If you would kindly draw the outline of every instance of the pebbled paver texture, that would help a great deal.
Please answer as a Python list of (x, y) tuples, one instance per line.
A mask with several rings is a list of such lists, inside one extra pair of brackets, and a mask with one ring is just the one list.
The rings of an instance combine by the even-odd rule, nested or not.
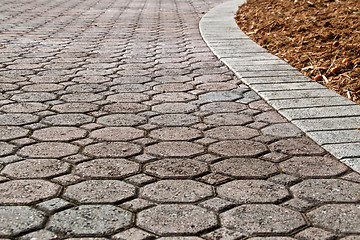
[[(8, 0), (1, 3), (0, 28), (0, 239), (83, 240), (129, 239), (140, 240), (160, 239), (165, 240), (312, 239), (360, 239), (360, 175), (331, 155), (278, 113), (231, 72), (208, 48), (200, 35), (198, 25), (202, 16), (223, 0), (104, 0), (100, 1), (90, 0)], [(254, 74), (245, 65), (237, 69), (250, 78)], [(295, 72), (280, 64), (278, 74)], [(248, 58), (259, 56), (249, 48)], [(302, 122), (298, 112), (289, 115)], [(230, 31), (223, 36), (230, 39), (234, 32)]]

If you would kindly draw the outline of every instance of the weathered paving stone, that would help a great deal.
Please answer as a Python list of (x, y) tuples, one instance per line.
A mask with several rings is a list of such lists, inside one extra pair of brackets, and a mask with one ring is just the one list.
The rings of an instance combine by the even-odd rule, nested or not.
[(37, 208), (48, 213), (50, 213), (52, 214), (58, 211), (71, 207), (72, 205), (71, 203), (63, 199), (59, 198), (55, 198), (44, 202), (42, 202), (36, 205)]
[(195, 237), (184, 236), (181, 236), (177, 237), (164, 237), (158, 239), (160, 240), (203, 240), (203, 238)]
[(27, 85), (21, 88), (21, 90), (29, 92), (51, 92), (61, 90), (65, 87), (59, 84), (51, 83), (43, 83), (41, 84), (35, 84)]
[(42, 123), (50, 125), (70, 126), (79, 126), (88, 123), (93, 122), (94, 118), (90, 116), (83, 114), (70, 113), (68, 114), (59, 114), (46, 117), (42, 120)]
[(113, 203), (133, 197), (135, 194), (135, 187), (129, 184), (116, 180), (89, 180), (67, 187), (63, 195), (64, 197), (75, 200), (81, 203)]
[(217, 192), (219, 196), (232, 201), (239, 203), (276, 203), (281, 201), (290, 196), (288, 191), (284, 185), (277, 184), (262, 180), (236, 180), (222, 185), (217, 187)]
[(40, 239), (44, 239), (48, 240), (57, 239), (58, 237), (56, 234), (46, 230), (40, 230), (38, 231), (29, 233), (29, 234), (24, 235), (19, 238), (19, 240), (29, 240)]
[(33, 178), (46, 178), (58, 176), (64, 174), (70, 170), (70, 164), (54, 159), (27, 159), (22, 161), (9, 164), (5, 166), (1, 173), (11, 177), (20, 179)]
[(360, 226), (360, 204), (354, 204), (351, 205), (347, 204), (327, 204), (316, 209), (307, 214), (308, 217), (312, 223), (316, 226), (323, 228), (332, 230), (337, 233), (354, 234), (360, 234), (359, 224)]
[(93, 131), (90, 133), (89, 137), (92, 138), (100, 140), (113, 141), (124, 141), (131, 140), (143, 137), (144, 135), (144, 131), (135, 128), (129, 127), (106, 127), (108, 128), (104, 128)]
[(321, 155), (326, 153), (326, 151), (322, 148), (309, 139), (307, 138), (297, 138), (293, 139), (283, 139), (274, 143), (269, 146), (270, 150), (290, 155)]
[(213, 211), (219, 212), (232, 207), (236, 205), (233, 202), (217, 197), (204, 201), (199, 204), (199, 205), (205, 208), (209, 209)]
[(138, 103), (126, 103), (120, 102), (122, 103), (115, 103), (104, 106), (104, 111), (114, 113), (136, 113), (143, 112), (148, 110), (148, 107), (145, 105)]
[(71, 155), (76, 154), (79, 149), (79, 147), (68, 143), (56, 142), (45, 142), (41, 143), (38, 143), (21, 148), (17, 153), (21, 156), (32, 158), (59, 158)]
[(10, 98), (13, 100), (21, 102), (44, 102), (56, 99), (57, 97), (57, 95), (53, 93), (41, 92), (29, 92), (25, 93), (17, 94)]
[(211, 240), (224, 239), (231, 240), (235, 240), (240, 239), (246, 235), (240, 232), (235, 231), (224, 228), (218, 228), (220, 229), (216, 229), (216, 230), (202, 236), (203, 237), (206, 239)]
[(176, 234), (197, 234), (197, 233), (213, 227), (217, 225), (217, 220), (215, 214), (203, 208), (192, 205), (184, 204), (170, 204), (168, 205), (159, 205), (155, 207), (145, 210), (139, 213), (137, 219), (137, 225), (148, 231), (152, 232), (161, 236), (165, 235)]
[(197, 176), (202, 174), (208, 171), (208, 167), (203, 163), (195, 160), (188, 159), (174, 158), (169, 159), (164, 159), (149, 163), (145, 165), (145, 172), (156, 176), (162, 178), (170, 178), (174, 177), (179, 178), (189, 178)]
[(217, 126), (228, 125), (226, 126), (234, 125), (238, 126), (239, 125), (244, 125), (253, 122), (253, 121), (252, 117), (249, 116), (244, 114), (238, 113), (220, 113), (218, 114), (213, 114), (204, 118), (204, 122), (208, 124), (211, 124)]
[(288, 233), (305, 225), (306, 223), (301, 214), (292, 210), (281, 207), (271, 204), (246, 204), (230, 210), (220, 215), (220, 220), (225, 227), (234, 230), (241, 232), (247, 235), (258, 234), (284, 234)]
[(37, 130), (35, 130), (31, 136), (33, 138), (42, 141), (69, 141), (78, 139), (82, 138), (86, 136), (87, 131), (74, 127), (48, 127), (50, 128), (45, 128)]
[(180, 92), (172, 92), (170, 93), (164, 93), (155, 95), (152, 99), (157, 101), (164, 102), (188, 102), (196, 99), (196, 96), (188, 93)]
[(212, 113), (234, 113), (239, 112), (246, 109), (246, 105), (240, 104), (242, 103), (230, 102), (216, 102), (212, 103), (206, 104), (200, 107), (201, 112), (202, 111), (206, 111)]
[(64, 104), (60, 104), (52, 106), (51, 109), (53, 111), (61, 113), (85, 113), (98, 110), (99, 108), (99, 106), (95, 104), (91, 103), (62, 103)]
[(108, 115), (98, 118), (97, 123), (102, 124), (106, 126), (134, 126), (146, 123), (146, 118), (133, 114), (110, 114), (112, 115)]
[(98, 143), (89, 145), (84, 148), (83, 152), (84, 154), (102, 158), (113, 157), (126, 157), (138, 154), (142, 151), (142, 148), (138, 145), (132, 143), (122, 142), (101, 142), (103, 143)]
[(292, 124), (290, 123), (280, 123), (278, 124), (274, 124), (261, 129), (261, 131), (264, 135), (268, 135), (280, 137), (284, 138), (291, 137), (301, 137), (303, 134), (301, 130), (300, 130)]
[(231, 158), (219, 162), (212, 165), (212, 168), (215, 173), (221, 173), (232, 176), (240, 178), (265, 178), (272, 175), (277, 173), (278, 171), (275, 164), (265, 161), (259, 159), (251, 158)]
[(175, 142), (163, 142), (152, 145), (146, 148), (146, 152), (149, 154), (157, 156), (168, 157), (189, 157), (203, 152), (204, 148), (200, 145), (188, 142), (182, 141), (179, 141)]
[(209, 83), (204, 83), (196, 86), (196, 90), (197, 89), (209, 91), (225, 91), (234, 89), (238, 87), (236, 84), (234, 84), (226, 82), (213, 82)]
[(345, 180), (331, 179), (308, 179), (291, 187), (290, 189), (296, 197), (309, 201), (324, 202), (328, 203), (335, 202), (341, 203), (342, 202), (355, 202), (359, 201), (360, 184), (351, 182)]
[(230, 140), (228, 141), (221, 141), (217, 143), (211, 144), (209, 147), (209, 151), (215, 153), (231, 157), (254, 157), (259, 156), (267, 152), (268, 152), (267, 146), (259, 142), (257, 142), (246, 140)]
[(16, 150), (16, 146), (4, 142), (0, 142), (0, 156), (4, 156), (8, 155), (12, 153)]
[(151, 131), (152, 132), (148, 135), (152, 138), (168, 141), (177, 140), (177, 141), (188, 140), (192, 140), (201, 137), (202, 135), (201, 131), (200, 131), (196, 129), (185, 127), (165, 127), (167, 128), (163, 128)]
[(47, 229), (56, 233), (67, 235), (106, 235), (119, 230), (130, 225), (132, 221), (132, 214), (128, 211), (114, 206), (108, 205), (81, 205), (83, 206), (76, 207), (66, 210), (60, 212), (55, 214), (50, 218), (49, 223)]
[(211, 186), (198, 182), (191, 180), (163, 180), (144, 186), (140, 191), (140, 197), (151, 200), (159, 202), (168, 203), (189, 203), (198, 201), (202, 199), (210, 196), (213, 194)]
[(169, 114), (172, 113), (189, 113), (193, 112), (197, 110), (197, 106), (189, 103), (164, 103), (152, 107), (152, 110), (156, 112)]
[(45, 215), (38, 211), (26, 206), (0, 206), (0, 237), (12, 237), (28, 231), (33, 230), (42, 226), (45, 219)]
[(2, 125), (11, 126), (20, 126), (22, 125), (34, 123), (38, 121), (39, 119), (39, 117), (35, 115), (30, 114), (12, 113), (9, 113), (5, 114), (1, 114), (0, 117), (0, 123), (1, 121)]
[(46, 110), (48, 107), (48, 105), (43, 103), (29, 102), (22, 102), (18, 103), (14, 103), (5, 105), (0, 108), (0, 110), (5, 112), (8, 113), (34, 113), (40, 111)]
[(199, 122), (199, 118), (198, 117), (186, 114), (164, 114), (166, 115), (161, 115), (153, 117), (149, 120), (150, 123), (162, 126), (189, 126)]
[(208, 130), (205, 132), (205, 136), (208, 137), (222, 140), (241, 139), (249, 139), (259, 135), (259, 133), (257, 130), (241, 126), (221, 126), (223, 127), (219, 127), (212, 129)]
[(82, 163), (77, 165), (74, 170), (74, 174), (77, 174), (83, 177), (89, 178), (96, 178), (100, 177), (105, 178), (116, 178), (125, 177), (138, 172), (140, 168), (138, 163), (131, 162), (125, 159), (118, 159), (97, 159)]
[(349, 169), (337, 160), (329, 156), (310, 156), (308, 157), (294, 157), (281, 163), (280, 164), (280, 168), (286, 173), (302, 177), (326, 177), (339, 175), (343, 173)]
[(112, 102), (118, 102), (122, 103), (131, 102), (141, 102), (149, 100), (150, 97), (148, 95), (141, 93), (119, 93), (121, 94), (116, 94), (108, 96), (106, 99)]
[(169, 83), (165, 84), (160, 84), (153, 87), (153, 90), (161, 92), (183, 92), (191, 90), (194, 88), (192, 84), (186, 83)]
[(336, 235), (330, 232), (326, 231), (322, 229), (311, 227), (312, 228), (308, 228), (294, 236), (301, 240), (311, 240), (309, 239), (316, 240), (330, 240), (335, 238), (336, 236)]
[(92, 83), (87, 83), (85, 84), (78, 84), (67, 87), (65, 90), (70, 93), (84, 93), (88, 92), (95, 93), (101, 92), (107, 90), (107, 88), (105, 85)]
[(10, 140), (27, 136), (27, 135), (29, 132), (29, 130), (20, 127), (12, 126), (0, 126), (0, 140)]
[(74, 94), (66, 94), (61, 97), (60, 96), (60, 100), (62, 100), (66, 102), (93, 102), (104, 99), (103, 98), (103, 96), (99, 94), (91, 93), (78, 93)]
[(57, 195), (60, 189), (60, 186), (50, 182), (42, 180), (15, 180), (6, 182), (0, 184), (0, 204), (30, 204), (37, 201), (51, 197), (53, 197)]
[(116, 234), (112, 236), (112, 239), (117, 240), (126, 240), (130, 239), (135, 240), (139, 240), (154, 239), (155, 236), (138, 228), (132, 228), (123, 232)]
[(268, 111), (270, 112), (265, 112), (260, 114), (254, 117), (256, 121), (260, 121), (268, 123), (285, 123), (288, 121), (278, 113), (274, 111)]
[(256, 237), (250, 238), (247, 240), (295, 240), (295, 238), (287, 237), (281, 237), (275, 236), (277, 237)]
[(203, 94), (202, 93), (199, 97), (200, 100), (211, 102), (221, 102), (230, 101), (228, 102), (234, 101), (242, 97), (242, 95), (232, 91), (220, 91), (216, 92), (211, 92)]
[(142, 84), (120, 84), (122, 85), (112, 86), (110, 90), (117, 93), (133, 93), (142, 92), (146, 91), (150, 89), (150, 87)]

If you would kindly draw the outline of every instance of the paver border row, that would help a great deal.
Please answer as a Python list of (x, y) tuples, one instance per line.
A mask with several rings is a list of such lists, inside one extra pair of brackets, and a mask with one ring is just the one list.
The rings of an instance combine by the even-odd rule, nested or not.
[(213, 53), (224, 63), (246, 84), (282, 115), (299, 128), (308, 136), (330, 153), (355, 171), (360, 172), (360, 106), (344, 97), (332, 91), (302, 74), (287, 63), (255, 43), (239, 29), (234, 19), (238, 6), (242, 5), (247, 0), (231, 0), (215, 7), (202, 17), (199, 24), (201, 34), (204, 40)]

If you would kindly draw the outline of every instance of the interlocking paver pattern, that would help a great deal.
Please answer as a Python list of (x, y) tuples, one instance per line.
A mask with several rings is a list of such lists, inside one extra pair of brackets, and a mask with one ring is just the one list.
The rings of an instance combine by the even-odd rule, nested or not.
[[(1, 4), (0, 44), (0, 238), (11, 239), (105, 240), (110, 239), (214, 240), (225, 239), (356, 239), (360, 238), (359, 223), (359, 175), (310, 140), (297, 128), (276, 112), (220, 62), (210, 51), (199, 34), (198, 23), (203, 14), (224, 0), (136, 0), (67, 0), (45, 1), (40, 0), (18, 1), (8, 0)], [(239, 51), (221, 50), (233, 60), (243, 64), (239, 69), (248, 79), (262, 84), (279, 79), (285, 83), (274, 87), (287, 86), (288, 78), (279, 76), (297, 76), (298, 72), (288, 70), (286, 65), (281, 65), (276, 74), (248, 71), (247, 60), (259, 61), (257, 69), (265, 69), (268, 61), (274, 61), (272, 57), (265, 58), (255, 51), (266, 52), (262, 49), (250, 49), (246, 43), (241, 49), (248, 49), (249, 53), (239, 57)], [(283, 92), (269, 97), (278, 104), (288, 96)], [(232, 38), (236, 32), (224, 32), (224, 38)], [(333, 97), (321, 89), (316, 89), (317, 94)], [(351, 128), (357, 125), (350, 119), (345, 119)], [(322, 126), (316, 122), (312, 126), (318, 129)]]

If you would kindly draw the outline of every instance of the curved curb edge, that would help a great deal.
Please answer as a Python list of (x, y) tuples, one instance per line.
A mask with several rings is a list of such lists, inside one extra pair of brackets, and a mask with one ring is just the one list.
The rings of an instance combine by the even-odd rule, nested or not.
[(201, 35), (212, 52), (246, 84), (282, 115), (299, 128), (309, 137), (342, 162), (354, 170), (360, 173), (360, 106), (353, 102), (343, 97), (303, 75), (284, 61), (273, 55), (263, 48), (255, 43), (240, 30), (235, 22), (234, 18), (237, 8), (245, 2), (245, 0), (231, 0), (215, 7), (202, 17), (199, 24)]

